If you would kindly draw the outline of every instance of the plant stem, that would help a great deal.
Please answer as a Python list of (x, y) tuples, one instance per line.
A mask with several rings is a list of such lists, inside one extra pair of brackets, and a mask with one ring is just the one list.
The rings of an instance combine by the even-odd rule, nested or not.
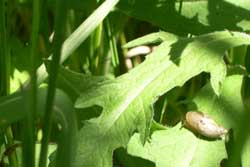
[[(242, 83), (241, 92), (242, 99), (245, 109), (243, 115), (242, 113), (241, 121), (238, 126), (237, 128), (239, 132), (235, 137), (234, 135), (235, 140), (234, 144), (229, 149), (228, 156), (228, 160), (227, 167), (231, 167), (240, 166), (241, 160), (242, 151), (247, 141), (247, 139), (249, 136), (249, 132), (250, 128), (249, 124), (250, 114), (250, 77), (248, 76), (244, 76), (243, 79)], [(250, 72), (250, 50), (249, 46), (248, 46), (244, 62), (245, 62), (245, 66), (248, 73)]]
[(117, 75), (120, 74), (119, 66), (120, 62), (119, 64), (119, 58), (117, 48), (116, 40), (115, 35), (113, 31), (113, 28), (110, 21), (109, 17), (107, 17), (105, 21), (106, 25), (106, 30), (109, 42), (110, 48), (112, 55), (112, 64), (115, 70), (115, 74)]
[(10, 79), (9, 81), (10, 73), (10, 59), (8, 42), (7, 38), (6, 19), (5, 0), (0, 0), (0, 22), (0, 38), (1, 46), (2, 46), (0, 51), (1, 57), (1, 62), (0, 66), (1, 70), (0, 69), (1, 75), (0, 73), (1, 78), (0, 83), (1, 81), (0, 88), (1, 86), (0, 91), (1, 96), (5, 96), (9, 94), (10, 84)]
[(162, 124), (163, 123), (163, 119), (164, 115), (167, 105), (167, 98), (164, 98), (164, 100), (163, 105), (161, 110), (160, 121), (158, 121)]
[[(6, 136), (6, 141), (5, 145), (6, 143), (6, 148), (8, 148), (12, 146), (13, 145), (14, 145), (13, 135), (11, 127), (8, 127), (6, 130), (5, 134)], [(18, 167), (18, 164), (16, 152), (14, 151), (13, 153), (8, 156), (8, 159), (11, 167)]]
[(178, 12), (180, 15), (182, 11), (183, 1), (184, 0), (180, 0), (179, 4), (179, 8)]
[(40, 13), (40, 2), (40, 0), (33, 1), (33, 15), (32, 24), (31, 45), (30, 60), (31, 64), (30, 69), (31, 83), (31, 87), (29, 87), (29, 94), (28, 99), (27, 114), (24, 122), (24, 126), (23, 147), (23, 164), (24, 166), (33, 167), (35, 166), (35, 118), (36, 114), (37, 92), (37, 87), (36, 80), (37, 82), (36, 71), (36, 66), (37, 48), (37, 44), (39, 31)]
[(40, 157), (39, 166), (42, 167), (46, 167), (47, 161), (47, 155), (49, 142), (50, 134), (52, 126), (52, 113), (55, 94), (56, 86), (56, 81), (58, 73), (59, 63), (60, 63), (61, 51), (65, 32), (66, 28), (65, 25), (66, 25), (67, 7), (66, 9), (67, 4), (65, 4), (69, 1), (63, 0), (57, 0), (56, 3), (56, 7), (55, 30), (54, 41), (53, 39), (54, 44), (52, 60), (51, 64), (49, 68), (50, 73), (49, 71), (48, 92), (46, 102), (45, 112), (44, 119), (43, 134), (41, 150)]
[[(0, 0), (0, 46), (2, 46), (0, 49), (0, 96), (6, 96), (9, 94), (10, 90), (10, 54), (9, 50), (8, 41), (7, 21), (6, 16), (8, 16), (6, 11), (5, 3), (8, 3), (4, 0)], [(7, 149), (10, 146), (14, 144), (13, 136), (11, 127), (8, 127), (5, 134), (6, 138), (6, 142), (5, 144)], [(15, 151), (14, 153), (9, 156), (8, 155), (9, 162), (11, 167), (18, 167), (18, 164), (17, 159)]]
[(99, 55), (100, 57), (100, 50), (102, 38), (102, 34), (103, 24), (101, 23), (91, 35), (90, 40), (90, 71), (94, 74), (98, 74), (97, 71), (98, 67), (98, 63), (100, 58)]

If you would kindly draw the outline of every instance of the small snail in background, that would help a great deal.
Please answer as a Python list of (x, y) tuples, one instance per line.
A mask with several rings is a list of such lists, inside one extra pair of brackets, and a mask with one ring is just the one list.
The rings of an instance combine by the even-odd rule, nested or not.
[(206, 137), (211, 138), (224, 138), (225, 134), (227, 134), (228, 130), (223, 127), (218, 125), (213, 119), (201, 112), (195, 111), (189, 111), (191, 112), (187, 112), (185, 116), (184, 126), (193, 131), (194, 132), (196, 132)]

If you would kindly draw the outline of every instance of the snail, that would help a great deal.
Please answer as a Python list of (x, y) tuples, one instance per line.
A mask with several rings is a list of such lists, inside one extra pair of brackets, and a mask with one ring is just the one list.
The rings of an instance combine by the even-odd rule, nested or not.
[(192, 131), (200, 134), (206, 137), (211, 138), (225, 138), (223, 137), (227, 134), (228, 130), (223, 127), (218, 125), (212, 118), (201, 112), (197, 111), (189, 111), (191, 112), (187, 112), (185, 116), (184, 126)]

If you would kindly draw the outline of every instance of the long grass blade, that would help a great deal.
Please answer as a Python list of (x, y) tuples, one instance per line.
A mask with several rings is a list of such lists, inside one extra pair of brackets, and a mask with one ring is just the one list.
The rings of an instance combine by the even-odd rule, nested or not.
[[(8, 41), (8, 32), (9, 34), (8, 27), (8, 21), (7, 19), (8, 15), (8, 11), (6, 7), (6, 3), (8, 3), (4, 0), (0, 0), (0, 96), (5, 96), (9, 94), (10, 90), (10, 55)], [(8, 127), (5, 133), (6, 140), (5, 143), (6, 148), (11, 147), (14, 143), (12, 131), (11, 127)], [(15, 151), (13, 154), (8, 157), (9, 162), (11, 167), (17, 167), (18, 165), (16, 154)]]
[[(103, 20), (113, 8), (119, 1), (120, 0), (107, 0), (101, 4), (82, 24), (64, 41), (61, 54), (61, 58), (60, 63), (64, 62), (80, 45), (95, 29)], [(42, 65), (38, 68), (37, 75), (38, 73), (38, 78), (37, 80), (38, 84), (44, 81), (44, 80), (47, 76), (47, 74), (46, 69), (44, 65)]]
[(55, 95), (56, 86), (56, 82), (58, 71), (60, 61), (61, 51), (62, 46), (66, 27), (66, 19), (65, 19), (67, 15), (67, 0), (61, 1), (63, 0), (57, 0), (56, 3), (56, 13), (55, 26), (54, 31), (55, 29), (54, 44), (53, 53), (51, 65), (50, 69), (50, 74), (48, 84), (48, 92), (46, 101), (46, 105), (44, 119), (43, 134), (41, 151), (40, 156), (39, 166), (41, 167), (45, 167), (47, 163), (47, 155), (49, 142), (50, 134), (52, 126), (52, 111)]

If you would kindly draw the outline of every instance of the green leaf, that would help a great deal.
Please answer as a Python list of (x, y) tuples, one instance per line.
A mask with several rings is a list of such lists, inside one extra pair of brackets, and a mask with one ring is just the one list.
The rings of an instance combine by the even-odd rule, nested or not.
[(139, 38), (127, 43), (124, 47), (126, 48), (130, 48), (135, 47), (141, 45), (155, 44), (160, 43), (164, 41), (167, 41), (171, 43), (176, 42), (178, 38), (176, 35), (166, 32), (162, 31), (157, 33), (152, 33), (144, 36), (140, 38)]
[(21, 106), (23, 106), (23, 97), (19, 94), (21, 93), (17, 93), (12, 95), (0, 98), (0, 126), (1, 128), (5, 128), (10, 125), (10, 124), (18, 121), (24, 118), (25, 114), (25, 112), (22, 112), (20, 109)]
[[(156, 167), (174, 166), (190, 167), (201, 166), (211, 167), (220, 166), (220, 162), (227, 157), (226, 149), (223, 140), (207, 140), (207, 138), (199, 137), (196, 136), (190, 131), (177, 125), (173, 128), (167, 129), (169, 130), (158, 131), (154, 133), (149, 141), (143, 146), (139, 140), (138, 134), (134, 135), (131, 139), (128, 145), (128, 152), (129, 154), (150, 160), (156, 163)], [(219, 97), (214, 93), (210, 84), (207, 84), (197, 95), (194, 99), (194, 103), (196, 104), (196, 110), (204, 112), (213, 118), (218, 124), (227, 128), (233, 128), (237, 131), (236, 126), (239, 121), (238, 119), (243, 110), (243, 105), (240, 92), (242, 81), (242, 76), (238, 75), (234, 75), (226, 78), (222, 86), (222, 92)]]
[(188, 34), (186, 33), (199, 34), (206, 33), (217, 30), (222, 30), (227, 29), (231, 30), (250, 31), (250, 21), (249, 23), (250, 15), (250, 5), (248, 0), (218, 0), (197, 0), (193, 1), (187, 0), (183, 0), (182, 7), (181, 11), (179, 11), (180, 1), (169, 0), (165, 1), (161, 0), (121, 0), (119, 4), (118, 3), (118, 8), (127, 14), (138, 19), (146, 21), (158, 26), (165, 30), (170, 32), (174, 32), (178, 34)]
[(244, 110), (243, 101), (242, 103), (241, 94), (242, 76), (240, 75), (234, 75), (227, 77), (223, 84), (222, 88), (222, 92), (220, 96), (217, 96), (214, 94), (210, 85), (205, 86), (197, 95), (194, 100), (194, 104), (195, 103), (198, 110), (208, 114), (210, 116), (215, 119), (216, 122), (228, 129), (233, 128), (236, 133), (237, 133), (237, 128), (240, 121), (241, 115)]
[(139, 131), (141, 140), (143, 143), (148, 135), (152, 119), (153, 111), (151, 105), (156, 101), (158, 97), (177, 86), (181, 86), (188, 80), (204, 71), (211, 73), (211, 79), (212, 87), (218, 96), (220, 91), (220, 86), (226, 75), (226, 66), (223, 60), (223, 55), (226, 49), (237, 46), (250, 43), (250, 36), (242, 33), (223, 31), (186, 39), (181, 37), (177, 42), (172, 44), (167, 41), (162, 42), (155, 51), (150, 54), (143, 63), (129, 72), (113, 80), (105, 81), (83, 92), (76, 102), (74, 107), (83, 108), (95, 105), (103, 107), (103, 113), (97, 118), (87, 121), (85, 126), (79, 131), (79, 145), (76, 159), (75, 166), (108, 167), (112, 165), (112, 154), (113, 150), (119, 147), (125, 147), (129, 139), (135, 131)]
[[(64, 91), (70, 97), (72, 101), (75, 101), (80, 95), (83, 91), (87, 90), (91, 87), (96, 86), (102, 82), (109, 79), (107, 77), (99, 76), (93, 76), (86, 74), (82, 74), (74, 72), (66, 69), (62, 67), (59, 69), (59, 73), (57, 83), (57, 87)], [(76, 111), (78, 123), (79, 126), (83, 126), (82, 125), (83, 120), (86, 120), (95, 117), (99, 116), (101, 112), (101, 108), (97, 106), (81, 109), (73, 109)]]
[[(231, 166), (237, 166), (240, 160), (240, 156), (242, 149), (241, 149), (244, 142), (245, 138), (240, 136), (243, 132), (241, 125), (245, 120), (244, 118), (247, 118), (246, 113), (244, 113), (244, 106), (241, 95), (242, 83), (243, 77), (240, 75), (233, 75), (228, 77), (223, 84), (222, 90), (222, 94), (218, 97), (213, 94), (210, 86), (205, 87), (197, 96), (194, 101), (198, 109), (206, 113), (214, 118), (216, 122), (228, 129), (233, 129), (233, 138), (229, 141), (233, 144), (228, 144), (228, 148), (227, 150), (230, 162), (228, 162)], [(245, 149), (249, 146), (245, 145), (247, 147), (243, 149), (242, 156), (242, 163), (247, 163), (245, 158), (248, 153)], [(250, 133), (246, 131), (245, 133), (247, 137), (247, 133)], [(233, 148), (238, 148), (240, 149), (236, 150)], [(242, 140), (237, 140), (241, 137)], [(237, 160), (232, 162), (232, 159)], [(232, 156), (237, 156), (236, 158)], [(238, 158), (239, 153), (239, 160)], [(232, 165), (231, 164), (236, 164)]]
[[(249, 143), (249, 139), (245, 141), (247, 141), (243, 150), (241, 149), (244, 142), (245, 138), (240, 136), (243, 132), (247, 138), (248, 131), (244, 132), (245, 126), (242, 128), (241, 124), (246, 120), (242, 118), (249, 118), (244, 111), (247, 112), (244, 108), (244, 104), (242, 100), (242, 95), (241, 95), (243, 79), (242, 75), (233, 75), (228, 77), (223, 84), (222, 90), (222, 94), (218, 97), (214, 95), (211, 91), (211, 86), (206, 86), (198, 95), (194, 101), (196, 104), (198, 109), (208, 114), (214, 118), (218, 123), (222, 125), (228, 129), (233, 129), (234, 141), (232, 141), (233, 145), (229, 145), (227, 151), (230, 156), (239, 156), (236, 154), (242, 154), (242, 165), (247, 166), (248, 162), (246, 158), (249, 154), (248, 147), (247, 143)], [(241, 137), (242, 140), (237, 140)], [(237, 147), (238, 150), (233, 149)], [(233, 150), (233, 155), (232, 152), (232, 148)], [(231, 166), (231, 160), (230, 164)], [(239, 158), (240, 160), (240, 155)]]
[(138, 156), (155, 162), (156, 167), (174, 167), (178, 166), (185, 167), (190, 167), (201, 166), (212, 167), (219, 166), (221, 160), (226, 157), (225, 151), (225, 147), (223, 141), (219, 140), (211, 141), (205, 140), (198, 138), (191, 132), (183, 128), (182, 129), (180, 124), (168, 130), (156, 131), (152, 136), (150, 140), (143, 146), (139, 139), (139, 135), (135, 134), (131, 139), (128, 145), (128, 153), (134, 156)]
[(66, 68), (61, 67), (59, 70), (59, 73), (57, 83), (57, 87), (61, 89), (65, 92), (71, 97), (72, 101), (74, 101), (80, 96), (81, 92), (82, 92), (88, 89), (93, 86), (98, 84), (108, 79), (107, 77), (99, 76), (92, 76), (87, 74), (83, 74), (77, 73), (73, 71), (65, 69)]
[(19, 90), (22, 85), (23, 84), (29, 79), (29, 75), (28, 75), (27, 71), (20, 72), (18, 69), (14, 69), (13, 74), (13, 75), (10, 80), (10, 93), (14, 93), (15, 91)]
[[(126, 150), (121, 148), (116, 150), (115, 149), (114, 158), (115, 160), (119, 162), (115, 163), (119, 166), (114, 166), (117, 167), (121, 166), (128, 167), (137, 167), (141, 166), (146, 167), (155, 167), (154, 163), (153, 163), (150, 161), (137, 157), (132, 156), (127, 154)], [(114, 162), (113, 167), (115, 164)]]

